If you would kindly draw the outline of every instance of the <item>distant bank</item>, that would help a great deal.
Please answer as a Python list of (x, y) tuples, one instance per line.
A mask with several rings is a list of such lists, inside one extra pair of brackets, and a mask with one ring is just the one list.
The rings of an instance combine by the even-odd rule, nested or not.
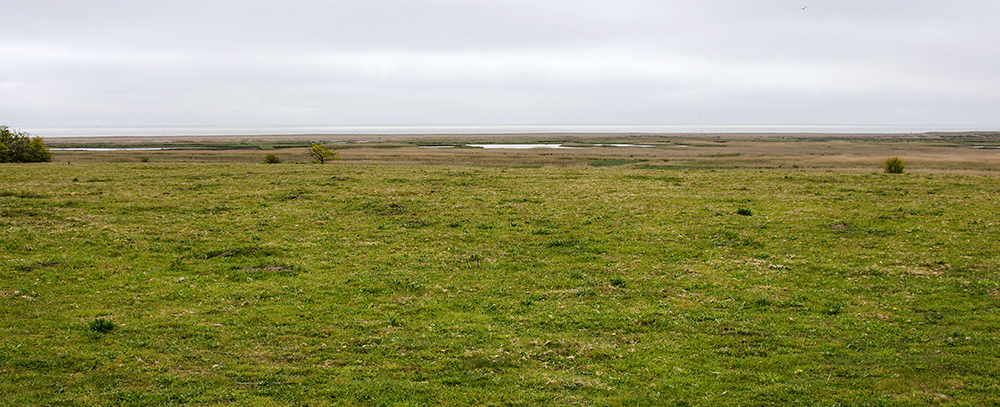
[(878, 134), (916, 134), (932, 132), (976, 132), (1000, 130), (1000, 126), (943, 126), (845, 125), (526, 125), (522, 126), (502, 125), (492, 126), (479, 125), (475, 126), (171, 126), (149, 127), (106, 127), (102, 126), (76, 127), (48, 127), (20, 128), (19, 130), (41, 137), (121, 137), (228, 136), (299, 135), (384, 135), (471, 134), (536, 134), (553, 133), (576, 134), (599, 133), (657, 133), (668, 134), (757, 133)]

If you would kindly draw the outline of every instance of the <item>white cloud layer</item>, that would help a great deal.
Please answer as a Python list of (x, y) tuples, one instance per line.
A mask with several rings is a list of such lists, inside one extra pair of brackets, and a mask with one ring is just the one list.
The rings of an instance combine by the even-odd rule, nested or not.
[(684, 2), (662, 1), (402, 1), (173, 1), (169, 2), (8, 0), (4, 5), (5, 23), (0, 26), (0, 122), (15, 127), (75, 125), (316, 125), (479, 124), (792, 124), (1000, 125), (1000, 48), (994, 45), (1000, 34), (1000, 2), (963, 0), (948, 2), (926, 1), (795, 0)]

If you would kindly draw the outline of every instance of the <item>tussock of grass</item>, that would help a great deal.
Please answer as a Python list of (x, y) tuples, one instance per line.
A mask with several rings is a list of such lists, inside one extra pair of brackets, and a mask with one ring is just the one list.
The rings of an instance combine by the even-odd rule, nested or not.
[(107, 319), (101, 318), (96, 318), (89, 323), (88, 327), (90, 331), (99, 334), (105, 334), (110, 332), (116, 329), (118, 326), (111, 321)]

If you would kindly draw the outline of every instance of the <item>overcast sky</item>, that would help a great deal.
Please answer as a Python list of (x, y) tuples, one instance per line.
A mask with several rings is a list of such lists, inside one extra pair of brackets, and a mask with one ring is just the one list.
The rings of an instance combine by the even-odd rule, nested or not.
[(45, 126), (276, 125), (672, 125), (679, 124), (902, 125), (970, 125), (1000, 127), (1000, 0), (778, 0), (642, 1), (532, 0), (196, 1), (4, 0), (0, 26), (0, 123), (16, 128)]

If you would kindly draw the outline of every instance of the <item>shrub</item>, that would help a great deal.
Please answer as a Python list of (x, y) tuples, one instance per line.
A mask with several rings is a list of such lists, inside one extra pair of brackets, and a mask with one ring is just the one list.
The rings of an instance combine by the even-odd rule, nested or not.
[(265, 163), (272, 164), (276, 164), (281, 163), (281, 161), (276, 155), (272, 154), (268, 154), (265, 158)]
[(890, 174), (899, 174), (904, 172), (904, 164), (902, 160), (897, 157), (893, 157), (886, 160), (885, 164), (883, 166), (884, 172)]
[(752, 210), (747, 208), (740, 208), (735, 212), (739, 215), (746, 216), (752, 216)]
[(309, 149), (309, 152), (313, 159), (313, 162), (323, 164), (327, 161), (337, 159), (336, 152), (332, 151), (328, 148), (324, 146), (317, 144), (312, 144)]
[(10, 129), (6, 126), (0, 125), (0, 162), (44, 162), (51, 161), (52, 155), (40, 137), (31, 137), (25, 133)]

